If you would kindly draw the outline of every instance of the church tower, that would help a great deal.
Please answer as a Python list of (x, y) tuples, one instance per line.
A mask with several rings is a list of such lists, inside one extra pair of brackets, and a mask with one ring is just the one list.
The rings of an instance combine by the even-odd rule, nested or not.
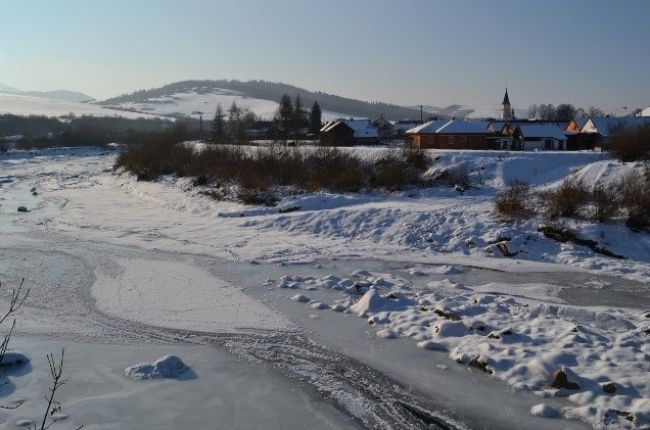
[(506, 89), (501, 109), (501, 119), (506, 120), (512, 120), (514, 115), (513, 116), (513, 111), (509, 98), (507, 87), (506, 88)]

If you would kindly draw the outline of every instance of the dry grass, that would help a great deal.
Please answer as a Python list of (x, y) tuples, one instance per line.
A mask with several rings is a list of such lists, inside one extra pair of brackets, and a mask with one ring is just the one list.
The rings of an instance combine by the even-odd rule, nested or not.
[(502, 193), (498, 194), (495, 200), (495, 208), (498, 214), (505, 220), (511, 222), (517, 219), (528, 218), (534, 213), (528, 206), (531, 199), (531, 193), (528, 184), (517, 181), (510, 185)]
[(361, 191), (371, 189), (383, 189), (394, 190), (422, 184), (421, 175), (428, 168), (430, 160), (422, 151), (405, 150), (387, 152), (372, 163), (352, 153), (334, 148), (322, 147), (312, 151), (278, 146), (248, 151), (237, 146), (211, 145), (201, 151), (196, 151), (183, 143), (183, 134), (169, 132), (131, 148), (119, 156), (115, 167), (124, 169), (136, 175), (141, 180), (154, 180), (161, 175), (174, 173), (183, 177), (193, 177), (196, 185), (205, 185), (214, 182), (236, 182), (240, 187), (240, 201), (267, 204), (273, 200), (260, 195), (259, 191), (266, 191), (273, 187), (289, 186), (301, 190)]
[(573, 180), (566, 178), (557, 190), (544, 193), (542, 197), (546, 204), (546, 209), (547, 215), (550, 219), (554, 219), (564, 217), (569, 218), (579, 216), (581, 209), (589, 202), (589, 192), (579, 183)]

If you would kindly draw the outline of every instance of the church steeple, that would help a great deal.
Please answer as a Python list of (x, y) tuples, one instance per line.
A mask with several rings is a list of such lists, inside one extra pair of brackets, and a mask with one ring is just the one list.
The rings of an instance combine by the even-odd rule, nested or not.
[(504, 98), (502, 104), (505, 105), (510, 105), (509, 95), (508, 94), (508, 90), (506, 86)]
[(501, 116), (503, 120), (512, 120), (513, 118), (513, 110), (510, 103), (508, 91), (507, 86), (505, 92), (505, 93), (502, 104), (501, 111)]

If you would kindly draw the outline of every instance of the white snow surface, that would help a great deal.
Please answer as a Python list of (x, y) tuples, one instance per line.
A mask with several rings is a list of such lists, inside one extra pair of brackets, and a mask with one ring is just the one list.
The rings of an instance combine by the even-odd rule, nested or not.
[[(191, 92), (175, 93), (168, 96), (150, 98), (143, 102), (127, 102), (118, 104), (113, 107), (156, 115), (167, 115), (196, 116), (193, 112), (204, 112), (204, 118), (211, 118), (215, 113), (217, 105), (220, 104), (226, 113), (234, 101), (241, 108), (246, 108), (261, 118), (268, 120), (273, 119), (278, 107), (278, 103), (274, 101), (249, 97), (234, 91), (223, 89), (215, 89), (209, 92)], [(327, 121), (344, 115), (332, 112), (323, 111), (323, 120)]]
[(120, 268), (109, 271), (96, 273), (97, 278), (92, 288), (93, 294), (99, 308), (107, 314), (162, 327), (210, 332), (234, 331), (244, 328), (257, 328), (267, 330), (275, 330), (291, 328), (291, 323), (281, 315), (232, 286), (187, 262), (158, 261), (115, 259)]
[[(204, 255), (242, 264), (275, 263), (277, 269), (323, 261), (369, 260), (408, 264), (407, 274), (422, 281), (418, 285), (393, 273), (362, 270), (306, 277), (285, 277), (273, 285), (314, 316), (326, 331), (329, 318), (364, 318), (383, 343), (396, 338), (410, 339), (427, 354), (443, 354), (465, 366), (476, 357), (492, 373), (483, 377), (499, 379), (517, 390), (533, 391), (549, 401), (561, 395), (568, 405), (558, 410), (562, 417), (582, 419), (596, 428), (643, 428), (649, 425), (650, 404), (648, 314), (636, 307), (570, 305), (561, 298), (561, 288), (549, 281), (499, 282), (465, 284), (447, 279), (478, 267), (519, 274), (538, 273), (596, 274), (635, 281), (635, 291), (642, 295), (650, 277), (650, 235), (631, 232), (620, 219), (607, 224), (562, 219), (563, 224), (628, 259), (611, 259), (574, 244), (558, 244), (536, 232), (540, 219), (505, 225), (494, 215), (493, 198), (507, 183), (523, 179), (535, 190), (553, 189), (569, 174), (588, 186), (620, 180), (624, 175), (642, 168), (641, 164), (621, 164), (602, 154), (589, 152), (429, 151), (434, 161), (428, 174), (454, 169), (467, 169), (476, 185), (462, 193), (443, 187), (388, 193), (283, 193), (279, 208), (299, 207), (295, 212), (281, 213), (277, 208), (253, 207), (230, 201), (216, 201), (205, 196), (187, 180), (168, 175), (155, 183), (139, 182), (129, 175), (112, 173), (113, 155), (92, 148), (69, 150), (63, 149), (0, 154), (0, 229), (3, 247), (44, 247), (39, 234), (93, 243), (136, 248), (150, 252), (177, 252), (178, 259), (116, 257), (93, 272), (92, 296), (98, 309), (111, 316), (174, 329), (219, 332), (248, 328), (275, 330), (294, 329), (293, 323), (258, 299), (213, 275), (206, 266), (195, 265), (190, 255)], [(24, 309), (21, 322), (29, 327), (57, 327), (41, 309)], [(548, 387), (552, 372), (562, 367), (580, 390), (555, 390)], [(581, 295), (609, 290), (609, 279), (580, 285)], [(506, 258), (492, 244), (500, 237), (517, 256)], [(58, 319), (84, 318), (63, 306), (68, 297), (63, 294)], [(385, 149), (357, 148), (349, 149), (372, 159)], [(603, 385), (612, 381), (615, 393), (605, 394)], [(28, 207), (29, 213), (16, 213), (19, 204)], [(68, 244), (65, 252), (84, 252)], [(317, 294), (322, 291), (336, 295), (335, 299)], [(118, 372), (134, 361), (121, 364)], [(38, 196), (30, 193), (37, 186)]]
[(31, 96), (8, 94), (0, 93), (0, 114), (11, 114), (22, 116), (35, 115), (68, 119), (72, 116), (119, 117), (134, 119), (139, 118), (152, 118), (157, 116), (146, 113), (131, 112), (103, 107), (92, 103), (85, 103), (63, 100)]
[[(531, 391), (542, 397), (566, 397), (571, 404), (561, 411), (565, 417), (582, 419), (596, 428), (620, 429), (644, 428), (650, 424), (650, 314), (638, 310), (598, 307), (581, 307), (549, 303), (529, 295), (526, 286), (520, 286), (516, 296), (506, 293), (482, 292), (486, 288), (463, 285), (446, 280), (430, 282), (424, 287), (418, 287), (407, 280), (376, 273), (352, 276), (353, 282), (330, 275), (320, 278), (291, 278), (295, 288), (338, 291), (334, 301), (365, 320), (374, 327), (378, 337), (388, 339), (400, 337), (411, 338), (420, 348), (445, 352), (451, 360), (465, 366), (476, 360), (485, 366), (485, 372), (505, 382), (514, 389)], [(566, 372), (570, 381), (579, 384), (578, 390), (555, 389), (550, 386), (553, 373), (561, 369)], [(536, 405), (530, 411), (534, 416), (554, 417), (554, 410), (544, 405)], [(608, 394), (603, 387), (613, 383), (615, 391)]]
[(171, 378), (179, 376), (188, 371), (189, 369), (181, 359), (173, 355), (168, 355), (163, 357), (162, 357), (151, 363), (145, 362), (134, 365), (126, 368), (124, 372), (127, 377), (135, 379), (144, 380), (164, 378)]

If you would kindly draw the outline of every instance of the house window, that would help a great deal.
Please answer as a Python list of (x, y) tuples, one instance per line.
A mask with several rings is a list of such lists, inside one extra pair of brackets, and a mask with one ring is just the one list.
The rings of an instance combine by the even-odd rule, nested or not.
[(448, 139), (448, 143), (450, 144), (454, 144), (455, 142), (455, 137), (453, 136), (449, 136)]
[(461, 143), (466, 144), (467, 142), (467, 136), (461, 136)]
[(553, 140), (551, 139), (546, 139), (545, 142), (545, 149), (550, 150), (554, 149)]

